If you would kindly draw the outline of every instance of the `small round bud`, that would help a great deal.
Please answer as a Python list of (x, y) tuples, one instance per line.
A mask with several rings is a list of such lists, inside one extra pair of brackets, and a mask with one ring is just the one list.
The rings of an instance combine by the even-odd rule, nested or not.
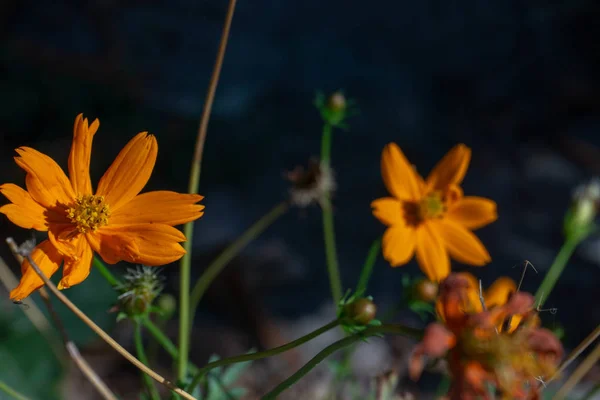
[(428, 303), (432, 303), (436, 300), (438, 293), (439, 288), (438, 284), (427, 279), (420, 279), (414, 286), (413, 291), (413, 295), (415, 299)]
[(341, 92), (337, 91), (339, 92), (335, 92), (328, 98), (327, 102), (327, 106), (329, 110), (335, 113), (337, 113), (345, 111), (347, 105), (345, 96)]
[(355, 323), (359, 325), (366, 325), (370, 323), (375, 318), (377, 309), (376, 305), (370, 300), (366, 298), (361, 298), (345, 306), (345, 315)]

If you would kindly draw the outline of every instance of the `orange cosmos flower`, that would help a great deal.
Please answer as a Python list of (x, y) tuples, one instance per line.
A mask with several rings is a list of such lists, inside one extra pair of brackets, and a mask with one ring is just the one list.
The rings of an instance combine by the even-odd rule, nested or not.
[(483, 243), (470, 231), (491, 223), (497, 219), (495, 202), (485, 198), (468, 196), (464, 197), (460, 185), (466, 173), (471, 155), (470, 149), (462, 144), (456, 146), (438, 163), (425, 181), (414, 169), (396, 144), (390, 143), (383, 150), (381, 165), (383, 180), (392, 197), (379, 198), (371, 203), (374, 216), (388, 227), (384, 235), (382, 244), (384, 257), (394, 267), (406, 264), (416, 251), (416, 256), (421, 268), (430, 280), (439, 282), (450, 274), (449, 255), (457, 261), (471, 265), (480, 266), (492, 261)]
[[(192, 221), (202, 216), (204, 206), (197, 204), (203, 197), (196, 194), (183, 194), (167, 191), (157, 191), (139, 194), (148, 181), (156, 160), (158, 147), (155, 137), (144, 132), (138, 134), (125, 146), (100, 180), (96, 192), (93, 191), (89, 173), (92, 140), (99, 126), (97, 118), (90, 126), (80, 113), (75, 120), (73, 143), (68, 161), (69, 179), (53, 159), (29, 147), (22, 147), (16, 150), (19, 156), (15, 158), (16, 163), (26, 171), (26, 191), (14, 184), (0, 184), (0, 190), (11, 202), (0, 209), (12, 222), (24, 228), (48, 232), (48, 239), (40, 243), (32, 252), (32, 258), (47, 276), (53, 275), (64, 261), (63, 276), (58, 286), (62, 289), (81, 283), (89, 274), (94, 251), (106, 262), (112, 264), (123, 261), (151, 266), (164, 265), (182, 257), (186, 252), (179, 243), (186, 240), (185, 236), (173, 226)], [(19, 285), (10, 294), (11, 300), (20, 301), (44, 284), (28, 263), (24, 261), (22, 265), (22, 278)]]

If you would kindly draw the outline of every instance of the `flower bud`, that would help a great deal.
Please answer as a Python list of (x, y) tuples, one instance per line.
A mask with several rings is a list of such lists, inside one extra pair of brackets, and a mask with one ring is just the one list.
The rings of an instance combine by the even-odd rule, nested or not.
[(361, 298), (348, 304), (344, 307), (344, 315), (358, 325), (368, 325), (371, 321), (375, 319), (377, 308), (373, 301), (367, 298)]
[(167, 320), (171, 318), (174, 314), (176, 310), (177, 306), (177, 302), (174, 296), (170, 294), (164, 294), (157, 298), (157, 308), (161, 311), (161, 315), (162, 319)]
[(428, 303), (433, 303), (437, 299), (439, 288), (438, 284), (427, 279), (422, 279), (415, 283), (413, 290), (413, 295), (414, 299), (422, 301)]
[(573, 200), (571, 208), (565, 219), (565, 232), (570, 235), (582, 232), (592, 224), (597, 215), (598, 207), (600, 203), (600, 180), (596, 178), (588, 183), (577, 187), (573, 194)]
[(338, 91), (330, 95), (327, 101), (327, 106), (329, 110), (333, 113), (340, 113), (345, 111), (347, 103), (346, 104), (346, 99), (342, 92)]

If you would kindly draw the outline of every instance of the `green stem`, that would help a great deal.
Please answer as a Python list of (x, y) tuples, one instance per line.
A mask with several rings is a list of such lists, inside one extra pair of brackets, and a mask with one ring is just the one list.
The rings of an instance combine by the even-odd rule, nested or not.
[[(179, 351), (177, 347), (162, 331), (153, 321), (148, 318), (144, 318), (142, 321), (143, 325), (154, 338), (163, 348), (174, 360), (178, 360), (179, 356)], [(200, 369), (192, 363), (188, 363), (188, 368), (190, 372), (195, 374)]]
[(549, 296), (577, 246), (587, 235), (572, 235), (566, 239), (539, 287), (535, 295), (536, 303), (538, 307), (542, 307), (544, 303)]
[(331, 156), (332, 138), (333, 127), (330, 123), (326, 122), (323, 127), (321, 145), (321, 155), (320, 159), (323, 164), (324, 162), (327, 166), (329, 165)]
[(600, 394), (600, 383), (598, 383), (587, 392), (581, 400), (590, 400), (594, 399), (597, 394)]
[(13, 389), (4, 382), (0, 380), (0, 391), (17, 400), (29, 400), (29, 398), (21, 394), (15, 390)]
[(341, 349), (372, 336), (384, 333), (399, 334), (417, 338), (421, 336), (421, 331), (399, 325), (390, 325), (385, 325), (370, 327), (359, 333), (340, 340), (328, 346), (320, 352), (312, 359), (295, 373), (263, 397), (262, 400), (267, 400), (276, 399), (278, 395), (294, 384), (330, 355)]
[(211, 370), (218, 367), (241, 362), (252, 361), (269, 357), (282, 353), (301, 345), (313, 339), (335, 327), (341, 324), (341, 320), (336, 319), (312, 332), (293, 341), (281, 346), (272, 349), (259, 352), (221, 359), (210, 363), (199, 369), (188, 388), (191, 390), (196, 387), (204, 375)]
[(203, 296), (208, 288), (214, 280), (227, 265), (234, 258), (253, 240), (266, 230), (269, 226), (288, 210), (289, 207), (286, 201), (277, 205), (257, 221), (232, 243), (215, 259), (210, 264), (199, 278), (194, 286), (190, 296), (190, 306), (189, 308), (191, 316), (194, 316), (196, 310)]
[(337, 256), (333, 215), (331, 203), (328, 197), (322, 200), (323, 225), (325, 248), (327, 267), (332, 295), (336, 308), (342, 296), (342, 287)]
[(373, 243), (370, 248), (367, 258), (363, 266), (357, 287), (355, 292), (358, 296), (362, 296), (366, 290), (375, 263), (381, 247), (381, 239), (376, 239)]
[(93, 264), (100, 273), (111, 286), (117, 286), (121, 284), (121, 282), (115, 277), (101, 260), (96, 256), (94, 256), (93, 260)]
[[(134, 341), (137, 354), (139, 360), (147, 366), (149, 366), (147, 358), (145, 352), (143, 344), (142, 335), (142, 324), (136, 321), (135, 324), (134, 337)], [(153, 380), (146, 374), (142, 372), (142, 376), (149, 393), (151, 400), (160, 400), (160, 395), (155, 385)]]

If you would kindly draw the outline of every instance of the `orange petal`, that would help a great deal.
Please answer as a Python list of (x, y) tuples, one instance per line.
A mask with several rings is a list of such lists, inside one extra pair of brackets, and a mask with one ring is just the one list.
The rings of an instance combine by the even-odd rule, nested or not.
[(481, 266), (490, 262), (491, 258), (485, 247), (477, 237), (470, 231), (458, 224), (447, 220), (435, 221), (437, 228), (451, 257), (459, 262), (476, 266)]
[(20, 155), (14, 159), (20, 167), (27, 172), (26, 181), (27, 190), (35, 201), (47, 208), (54, 208), (57, 204), (68, 205), (74, 200), (75, 196), (74, 192), (68, 179), (61, 168), (53, 159), (34, 149), (27, 147), (21, 147), (15, 151)]
[(203, 196), (196, 194), (184, 194), (168, 191), (155, 191), (142, 194), (135, 197), (127, 203), (123, 205), (110, 216), (110, 224), (123, 225), (150, 223), (156, 223), (169, 225), (173, 226), (183, 224), (197, 219), (203, 215), (204, 206), (196, 203), (203, 199)]
[(433, 190), (444, 190), (448, 185), (461, 183), (467, 171), (471, 156), (471, 150), (465, 144), (459, 144), (450, 150), (438, 163), (431, 172), (427, 178), (427, 185)]
[(185, 236), (178, 229), (162, 224), (138, 224), (136, 225), (124, 225), (118, 226), (112, 225), (100, 228), (95, 232), (86, 234), (88, 241), (94, 250), (109, 264), (114, 264), (120, 261), (124, 261), (152, 266), (164, 265), (180, 259), (186, 252), (179, 243), (186, 240)]
[(98, 119), (94, 120), (91, 126), (88, 126), (88, 120), (83, 118), (83, 114), (79, 114), (76, 118), (74, 126), (74, 133), (73, 140), (68, 162), (68, 167), (70, 179), (73, 188), (77, 195), (93, 194), (89, 172), (92, 144), (93, 138), (99, 127), (99, 123)]
[(450, 208), (446, 214), (447, 218), (460, 224), (467, 228), (472, 230), (480, 228), (496, 220), (497, 218), (496, 203), (492, 200), (481, 197), (467, 196), (458, 201), (455, 205)]
[(68, 259), (76, 259), (78, 256), (76, 245), (81, 236), (73, 224), (50, 224), (48, 232), (48, 238), (59, 254)]
[(444, 243), (439, 234), (431, 223), (425, 221), (417, 230), (417, 240), (416, 255), (421, 269), (431, 281), (439, 282), (449, 275), (450, 271), (450, 263), (447, 251), (444, 246)]
[(382, 247), (384, 258), (394, 267), (400, 266), (406, 264), (413, 256), (416, 244), (416, 234), (415, 230), (402, 224), (396, 224), (387, 229), (383, 236)]
[(382, 176), (385, 184), (389, 192), (396, 198), (406, 200), (416, 200), (421, 196), (423, 185), (422, 179), (408, 161), (399, 147), (394, 143), (390, 143), (384, 149), (382, 155), (381, 164)]
[(390, 197), (382, 198), (373, 201), (371, 204), (373, 215), (378, 219), (384, 224), (389, 226), (395, 224), (402, 222), (404, 217), (403, 218), (402, 202), (394, 198)]
[(63, 277), (57, 286), (60, 290), (65, 289), (83, 282), (88, 276), (90, 272), (93, 255), (92, 249), (83, 235), (78, 235), (73, 244), (76, 252), (76, 257), (69, 259), (65, 259), (63, 270)]
[(512, 293), (516, 292), (516, 283), (511, 279), (507, 277), (500, 277), (486, 290), (484, 295), (486, 307), (490, 308), (503, 305), (507, 302), (509, 297)]
[[(42, 242), (32, 251), (31, 256), (33, 260), (40, 269), (47, 277), (51, 277), (57, 270), (62, 262), (62, 258), (48, 240)], [(22, 264), (22, 277), (18, 286), (10, 292), (10, 297), (12, 301), (20, 301), (28, 297), (34, 291), (43, 286), (43, 281), (31, 266), (27, 260), (24, 260)]]
[(98, 186), (97, 195), (105, 196), (105, 201), (110, 207), (111, 212), (115, 212), (119, 207), (125, 204), (132, 199), (143, 189), (151, 175), (156, 160), (158, 148), (157, 141), (153, 135), (148, 135), (146, 131), (137, 135), (124, 147), (101, 179)]
[(10, 221), (19, 226), (26, 229), (34, 229), (40, 231), (46, 231), (48, 228), (45, 215), (46, 209), (34, 200), (29, 193), (17, 185), (11, 184), (0, 185), (0, 192), (13, 204), (6, 204), (0, 208), (0, 212), (6, 215)]

